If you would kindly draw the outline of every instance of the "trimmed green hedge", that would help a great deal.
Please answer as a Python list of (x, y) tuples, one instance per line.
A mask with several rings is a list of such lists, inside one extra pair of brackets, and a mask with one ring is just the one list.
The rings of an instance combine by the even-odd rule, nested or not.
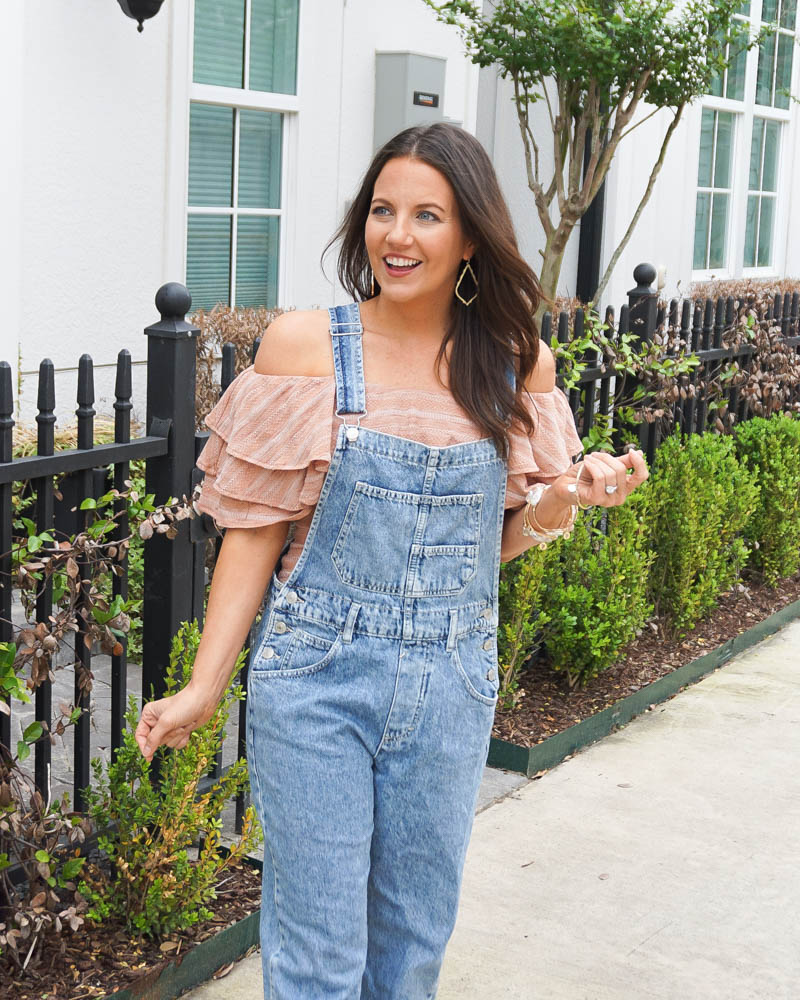
[(784, 413), (768, 418), (753, 418), (740, 425), (732, 436), (675, 434), (661, 443), (649, 480), (620, 507), (596, 508), (580, 515), (571, 539), (558, 541), (544, 550), (533, 548), (501, 568), (499, 653), (502, 703), (509, 708), (519, 699), (519, 675), (532, 654), (542, 648), (554, 670), (566, 672), (570, 685), (584, 684), (617, 661), (621, 649), (651, 620), (657, 620), (664, 631), (680, 638), (715, 608), (722, 594), (734, 588), (746, 569), (748, 578), (773, 585), (800, 569), (800, 418)]

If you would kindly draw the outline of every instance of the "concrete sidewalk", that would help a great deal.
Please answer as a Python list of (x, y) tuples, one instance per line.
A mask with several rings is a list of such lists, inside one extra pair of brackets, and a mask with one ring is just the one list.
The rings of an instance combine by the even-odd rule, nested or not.
[[(800, 791), (797, 773), (800, 756), (800, 621), (727, 663), (721, 670), (540, 778), (507, 793), (512, 776), (494, 776), (505, 796), (477, 815), (468, 856), (458, 921), (443, 967), (438, 1000), (792, 1000), (800, 995)], [(259, 954), (239, 963), (227, 977), (193, 991), (192, 1000), (255, 1000), (262, 996)]]

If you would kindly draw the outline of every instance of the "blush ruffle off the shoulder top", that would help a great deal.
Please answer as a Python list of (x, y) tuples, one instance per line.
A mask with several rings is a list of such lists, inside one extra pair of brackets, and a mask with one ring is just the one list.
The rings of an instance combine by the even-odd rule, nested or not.
[[(205, 420), (211, 434), (196, 464), (205, 474), (197, 508), (213, 517), (218, 527), (257, 527), (279, 522), (294, 522), (296, 526), (280, 564), (278, 580), (285, 580), (299, 557), (336, 442), (340, 419), (335, 414), (335, 376), (292, 376), (259, 374), (251, 366), (237, 377)], [(549, 483), (565, 471), (582, 448), (565, 393), (557, 387), (548, 392), (531, 392), (527, 396), (535, 430), (529, 437), (521, 427), (511, 428), (505, 509), (521, 508), (528, 488), (535, 482)], [(444, 387), (433, 391), (384, 386), (367, 382), (367, 414), (359, 421), (362, 427), (416, 441), (432, 447), (445, 447), (486, 437)]]

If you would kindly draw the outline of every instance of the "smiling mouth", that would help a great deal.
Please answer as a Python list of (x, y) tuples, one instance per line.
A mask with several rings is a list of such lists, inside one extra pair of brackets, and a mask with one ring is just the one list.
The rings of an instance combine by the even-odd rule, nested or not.
[(420, 265), (421, 261), (415, 259), (393, 256), (387, 256), (383, 258), (384, 264), (388, 272), (393, 275), (405, 274), (409, 273), (415, 269)]

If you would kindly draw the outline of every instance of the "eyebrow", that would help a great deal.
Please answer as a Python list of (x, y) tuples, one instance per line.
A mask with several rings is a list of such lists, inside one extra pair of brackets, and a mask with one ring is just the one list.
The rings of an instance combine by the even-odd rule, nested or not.
[[(415, 206), (417, 209), (430, 208), (434, 208), (443, 214), (446, 214), (446, 210), (436, 202), (431, 201), (429, 202), (424, 202), (420, 203)], [(379, 197), (374, 197), (371, 202), (371, 204), (378, 202), (383, 202), (390, 205), (391, 203), (390, 199)]]

